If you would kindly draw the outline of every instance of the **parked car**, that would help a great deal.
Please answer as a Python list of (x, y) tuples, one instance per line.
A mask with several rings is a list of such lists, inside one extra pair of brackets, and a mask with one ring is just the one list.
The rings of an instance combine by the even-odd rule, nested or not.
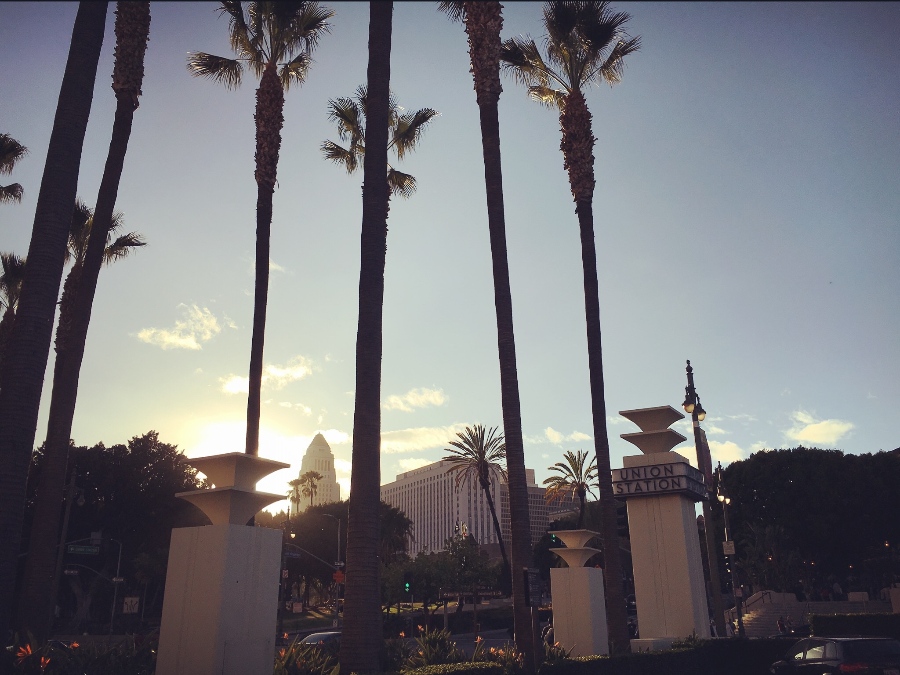
[(824, 675), (850, 673), (864, 673), (868, 675), (900, 675), (900, 641), (891, 638), (869, 637), (810, 637), (801, 640), (790, 649), (782, 659), (772, 664), (769, 671), (775, 675), (807, 674)]
[(326, 647), (334, 646), (336, 648), (339, 646), (341, 637), (341, 631), (324, 631), (310, 634), (300, 640), (300, 644), (315, 644)]

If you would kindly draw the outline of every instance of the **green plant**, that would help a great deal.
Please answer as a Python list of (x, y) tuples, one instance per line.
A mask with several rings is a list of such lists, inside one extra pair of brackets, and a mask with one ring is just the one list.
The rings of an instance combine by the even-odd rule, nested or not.
[(157, 636), (130, 636), (125, 640), (112, 646), (106, 643), (80, 644), (76, 642), (65, 645), (56, 641), (38, 644), (30, 634), (24, 642), (17, 635), (12, 646), (8, 647), (4, 666), (11, 664), (11, 672), (18, 673), (49, 675), (79, 675), (86, 673), (93, 675), (151, 675), (155, 671)]
[(465, 662), (467, 658), (465, 654), (451, 638), (449, 631), (445, 630), (435, 631), (426, 629), (416, 640), (416, 646), (407, 662), (404, 671), (425, 666), (449, 664)]
[(502, 667), (496, 663), (474, 662), (468, 662), (464, 663), (459, 663), (435, 665), (422, 667), (403, 671), (409, 675), (503, 675)]
[(337, 675), (339, 668), (338, 660), (333, 651), (318, 645), (301, 644), (296, 638), (288, 647), (280, 650), (276, 655), (274, 669), (274, 675)]
[(472, 660), (474, 662), (479, 662), (494, 663), (500, 665), (503, 669), (504, 675), (519, 675), (524, 672), (524, 657), (513, 644), (508, 644), (502, 647), (494, 647), (486, 648), (485, 643), (482, 639), (478, 638)]
[(413, 646), (405, 640), (401, 638), (399, 639), (386, 639), (384, 643), (384, 649), (382, 663), (382, 668), (383, 672), (399, 672), (407, 663), (414, 652)]

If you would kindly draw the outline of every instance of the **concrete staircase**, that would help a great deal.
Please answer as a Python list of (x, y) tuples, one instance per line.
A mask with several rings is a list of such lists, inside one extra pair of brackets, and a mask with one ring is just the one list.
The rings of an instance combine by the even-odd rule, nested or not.
[[(799, 602), (793, 594), (762, 591), (748, 598), (744, 610), (743, 622), (747, 637), (766, 637), (778, 634), (777, 621), (781, 616), (787, 624), (789, 619), (794, 628), (808, 624), (808, 615), (815, 614), (891, 613), (891, 602), (874, 600), (862, 601), (817, 601)], [(737, 619), (733, 609), (726, 611), (726, 619)]]

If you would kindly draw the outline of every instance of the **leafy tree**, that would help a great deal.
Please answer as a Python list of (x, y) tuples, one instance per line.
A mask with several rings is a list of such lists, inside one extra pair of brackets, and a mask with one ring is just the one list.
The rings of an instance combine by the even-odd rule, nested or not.
[(0, 369), (2, 369), (6, 346), (14, 321), (24, 275), (25, 259), (11, 253), (0, 253), (0, 265), (2, 265), (2, 274), (0, 274), (0, 311), (3, 315), (0, 319)]
[(0, 635), (5, 635), (11, 623), (18, 556), (22, 537), (26, 482), (36, 432), (38, 412), (52, 334), (53, 321), (63, 268), (63, 256), (75, 198), (83, 143), (92, 102), (96, 73), (104, 34), (107, 2), (80, 2), (76, 17), (36, 207), (34, 222), (16, 320), (7, 345), (6, 362), (0, 374), (0, 528)]
[(594, 457), (586, 468), (588, 453), (579, 449), (576, 454), (566, 450), (564, 457), (565, 461), (556, 463), (548, 469), (559, 474), (545, 479), (542, 484), (547, 485), (545, 499), (548, 504), (561, 501), (568, 497), (573, 498), (577, 497), (580, 505), (576, 529), (581, 529), (584, 521), (587, 494), (593, 494), (592, 482), (597, 480), (596, 458)]
[(314, 2), (249, 2), (246, 15), (241, 2), (231, 0), (221, 2), (220, 13), (229, 17), (229, 35), (231, 47), (238, 57), (231, 59), (202, 52), (189, 53), (188, 68), (192, 75), (204, 77), (220, 82), (230, 89), (240, 86), (245, 62), (260, 81), (256, 97), (256, 162), (257, 202), (254, 311), (249, 374), (249, 388), (245, 453), (258, 455), (264, 340), (268, 291), (273, 192), (276, 184), (283, 121), (284, 93), (293, 85), (303, 85), (312, 62), (311, 53), (322, 35), (330, 30), (328, 22), (335, 12)]
[(508, 570), (510, 565), (504, 543), (492, 491), (495, 476), (499, 475), (502, 479), (507, 480), (507, 471), (501, 462), (506, 461), (506, 447), (503, 434), (498, 434), (497, 426), (487, 430), (483, 425), (477, 424), (473, 428), (467, 426), (464, 431), (456, 434), (458, 439), (450, 442), (451, 447), (444, 450), (453, 454), (442, 458), (451, 465), (446, 472), (455, 474), (455, 484), (457, 491), (463, 483), (476, 482), (481, 488), (485, 496), (492, 519), (504, 566)]
[[(601, 531), (604, 549), (614, 550), (617, 539), (615, 505), (612, 489), (604, 385), (596, 255), (592, 203), (595, 181), (591, 116), (583, 92), (588, 85), (603, 81), (614, 84), (621, 80), (625, 57), (639, 49), (640, 39), (626, 36), (625, 25), (631, 16), (623, 12), (612, 12), (608, 2), (566, 0), (544, 3), (543, 21), (546, 32), (546, 57), (529, 36), (504, 41), (502, 57), (506, 70), (527, 87), (530, 97), (558, 110), (562, 136), (561, 147), (578, 218), (581, 243), (592, 411), (601, 503), (604, 515)], [(629, 643), (620, 560), (611, 554), (606, 560), (605, 583), (608, 624), (613, 652), (628, 651)]]
[[(521, 417), (505, 227), (498, 105), (501, 91), (500, 70), (502, 7), (499, 2), (440, 2), (439, 8), (453, 19), (463, 21), (468, 38), (471, 69), (480, 117), (488, 222), (492, 262), (503, 424), (506, 439), (513, 567), (517, 570), (531, 565), (530, 517), (521, 425)], [(530, 608), (525, 605), (524, 579), (518, 574), (511, 579), (513, 592), (516, 642), (520, 652), (526, 655), (526, 670), (530, 672), (536, 668), (533, 662), (535, 632), (524, 627), (532, 627)]]
[[(0, 175), (9, 175), (17, 163), (28, 153), (28, 149), (10, 136), (9, 134), (4, 133), (0, 135)], [(18, 183), (14, 183), (6, 186), (0, 186), (0, 203), (13, 202), (20, 202), (24, 191), (22, 186)]]
[[(348, 144), (346, 148), (330, 140), (323, 142), (321, 149), (325, 158), (343, 166), (350, 175), (359, 169), (365, 154), (365, 134), (367, 95), (365, 86), (359, 86), (353, 98), (341, 98), (329, 101), (328, 110), (329, 119), (337, 123), (340, 140)], [(399, 160), (415, 149), (426, 126), (438, 113), (432, 109), (424, 108), (412, 113), (404, 113), (394, 98), (390, 95), (388, 120), (390, 140), (388, 144), (388, 151), (393, 150)], [(393, 195), (409, 198), (416, 190), (416, 181), (413, 176), (399, 171), (387, 163), (387, 181)]]
[[(41, 481), (37, 493), (34, 522), (19, 606), (20, 622), (37, 636), (44, 637), (49, 630), (53, 604), (53, 579), (56, 562), (55, 544), (60, 522), (59, 505), (63, 498), (81, 361), (86, 341), (86, 330), (78, 314), (78, 296), (84, 292), (84, 274), (86, 255), (93, 229), (95, 213), (81, 202), (76, 200), (66, 258), (74, 264), (66, 278), (60, 304), (60, 314), (56, 336), (57, 357), (55, 361), (46, 439), (44, 446), (44, 464)], [(131, 232), (111, 239), (122, 225), (122, 216), (116, 212), (107, 233), (103, 259), (108, 263), (128, 256), (132, 249), (146, 245), (140, 235)]]
[[(172, 528), (204, 524), (208, 521), (201, 511), (184, 500), (175, 497), (176, 493), (197, 489), (203, 485), (192, 468), (183, 461), (183, 454), (176, 446), (161, 441), (157, 432), (151, 431), (121, 444), (71, 448), (70, 477), (74, 477), (81, 505), (72, 507), (65, 541), (86, 543), (93, 532), (102, 532), (102, 551), (97, 557), (66, 554), (66, 564), (81, 572), (68, 590), (62, 589), (58, 598), (63, 617), (73, 616), (85, 621), (93, 614), (95, 620), (106, 622), (113, 588), (105, 579), (115, 575), (119, 547), (112, 539), (122, 543), (122, 575), (125, 579), (125, 590), (143, 590), (145, 584), (157, 584), (149, 589), (149, 597), (158, 599), (157, 604), (145, 610), (149, 617), (161, 611), (161, 596), (165, 572), (150, 573), (150, 560), (165, 564)], [(47, 457), (43, 446), (35, 452), (28, 484), (28, 522), (34, 519), (37, 487), (46, 468)]]

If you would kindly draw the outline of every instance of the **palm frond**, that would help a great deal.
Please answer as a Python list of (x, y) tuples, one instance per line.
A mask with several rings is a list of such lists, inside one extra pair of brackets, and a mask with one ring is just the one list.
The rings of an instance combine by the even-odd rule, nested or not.
[(28, 149), (8, 134), (4, 133), (0, 135), (0, 174), (10, 174), (18, 161), (28, 154)]
[(319, 39), (323, 34), (330, 33), (331, 26), (327, 21), (335, 15), (334, 10), (320, 5), (316, 2), (297, 2), (300, 6), (299, 11), (293, 11), (289, 30), (284, 38), (291, 43), (301, 45), (305, 52), (310, 53), (316, 48)]
[(241, 2), (234, 0), (224, 0), (219, 9), (220, 15), (228, 14), (229, 20), (229, 42), (232, 49), (235, 53), (244, 58), (248, 58), (258, 50), (252, 41), (249, 29)]
[(348, 174), (352, 174), (359, 167), (359, 157), (358, 153), (338, 145), (332, 141), (326, 140), (320, 147), (325, 159), (332, 161), (343, 166)]
[(15, 183), (5, 186), (0, 186), (0, 203), (16, 202), (20, 203), (24, 193), (24, 189), (21, 184)]
[(438, 3), (438, 11), (442, 12), (447, 15), (450, 20), (454, 22), (460, 22), (464, 20), (465, 14), (465, 2), (458, 0), (443, 0)]
[(187, 67), (193, 77), (205, 77), (221, 83), (228, 89), (235, 89), (240, 85), (242, 76), (243, 68), (239, 60), (216, 56), (202, 52), (190, 52), (187, 59)]
[(415, 193), (416, 187), (416, 179), (411, 175), (389, 168), (387, 176), (388, 185), (393, 195), (406, 199), (410, 197)]
[(533, 86), (528, 88), (528, 94), (531, 99), (536, 101), (547, 107), (562, 110), (568, 95), (567, 92), (543, 86)]
[(529, 36), (512, 38), (504, 41), (501, 48), (501, 67), (504, 72), (511, 75), (517, 83), (527, 86), (540, 86), (549, 87), (554, 80), (565, 88), (566, 83), (553, 69), (549, 67), (543, 58), (538, 47)]
[(5, 252), (0, 254), (0, 267), (2, 267), (2, 274), (0, 274), (0, 308), (16, 310), (25, 270), (26, 259), (13, 253)]
[(389, 147), (393, 147), (399, 159), (403, 159), (404, 155), (414, 150), (422, 133), (430, 121), (440, 114), (436, 111), (425, 107), (413, 113), (402, 114), (398, 117), (396, 126), (393, 130), (393, 137)]
[(115, 261), (126, 257), (136, 248), (145, 246), (146, 243), (140, 234), (133, 232), (118, 237), (112, 243), (108, 245), (104, 251), (104, 262), (110, 264)]
[(611, 85), (620, 82), (624, 69), (624, 57), (640, 49), (641, 44), (639, 36), (628, 40), (617, 43), (606, 60), (596, 69), (601, 78)]
[(302, 52), (287, 63), (283, 64), (280, 71), (280, 79), (284, 90), (288, 90), (292, 84), (299, 86), (303, 84), (313, 61), (307, 52)]
[(339, 98), (328, 101), (328, 119), (337, 124), (339, 137), (343, 141), (350, 141), (353, 145), (361, 142), (365, 135), (363, 112), (364, 104), (353, 99), (347, 98)]
[(93, 209), (85, 205), (82, 201), (77, 199), (74, 206), (68, 236), (64, 262), (67, 263), (73, 260), (78, 261), (82, 260), (87, 248), (93, 217)]

